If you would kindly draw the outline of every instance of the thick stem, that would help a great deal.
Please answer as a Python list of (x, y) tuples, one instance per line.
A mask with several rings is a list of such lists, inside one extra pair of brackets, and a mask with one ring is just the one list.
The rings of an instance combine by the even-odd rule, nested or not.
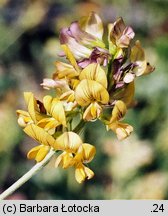
[(46, 165), (50, 160), (55, 153), (55, 150), (52, 148), (43, 160), (32, 167), (32, 169), (31, 169), (17, 181), (12, 185), (5, 191), (0, 195), (0, 200), (2, 200), (6, 198), (10, 195), (20, 187), (26, 182), (34, 175)]

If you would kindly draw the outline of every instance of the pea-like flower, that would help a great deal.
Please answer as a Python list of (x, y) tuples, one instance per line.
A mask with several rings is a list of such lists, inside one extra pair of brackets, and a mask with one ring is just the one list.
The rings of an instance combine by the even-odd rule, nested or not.
[(33, 148), (29, 151), (27, 155), (28, 159), (34, 159), (38, 162), (42, 161), (49, 151), (51, 147), (52, 148), (53, 148), (55, 144), (55, 139), (42, 128), (41, 128), (34, 124), (29, 124), (31, 125), (27, 125), (24, 129), (24, 132), (31, 137), (37, 141), (37, 142), (41, 144)]
[(120, 100), (118, 100), (115, 104), (115, 105), (112, 111), (112, 115), (109, 122), (107, 126), (107, 129), (111, 129), (117, 136), (119, 140), (122, 140), (126, 138), (130, 135), (133, 130), (133, 127), (130, 125), (119, 121), (125, 116), (127, 109), (125, 104)]
[(142, 47), (141, 46), (140, 41), (136, 41), (135, 45), (132, 47), (130, 57), (130, 61), (134, 63), (134, 66), (130, 72), (125, 75), (124, 80), (125, 83), (129, 83), (133, 81), (135, 77), (140, 77), (138, 76), (146, 75), (154, 71), (155, 68), (154, 67), (150, 65), (149, 61), (148, 63), (145, 57), (145, 53)]
[(109, 95), (106, 88), (107, 88), (107, 80), (105, 72), (100, 66), (101, 65), (93, 63), (89, 65), (81, 72), (81, 73), (79, 77), (81, 81), (78, 85), (75, 90), (75, 97), (76, 101), (79, 105), (83, 107), (87, 107), (84, 112), (83, 116), (83, 120), (84, 119), (88, 121), (93, 120), (99, 117), (102, 111), (102, 106), (108, 103), (109, 99)]
[(18, 124), (22, 127), (24, 127), (29, 124), (34, 123), (36, 123), (35, 124), (45, 116), (45, 111), (41, 105), (40, 101), (36, 100), (32, 92), (25, 92), (24, 95), (25, 100), (28, 110), (29, 111), (17, 110), (18, 120)]
[(63, 153), (57, 157), (55, 165), (56, 167), (60, 166), (65, 169), (69, 167), (74, 166), (75, 168), (75, 176), (76, 180), (80, 183), (84, 181), (86, 178), (89, 179), (93, 177), (94, 175), (93, 171), (84, 165), (85, 163), (89, 163), (94, 157), (96, 151), (95, 147), (89, 144), (85, 143), (83, 143), (80, 137), (76, 133), (72, 132), (66, 132), (59, 136), (56, 140), (56, 142), (54, 146), (55, 149), (63, 151)]
[(106, 66), (108, 62), (109, 54), (108, 49), (105, 48), (105, 44), (103, 41), (103, 33), (104, 31), (102, 21), (100, 17), (95, 13), (91, 12), (89, 16), (81, 18), (78, 23), (77, 21), (73, 22), (69, 28), (63, 28), (60, 33), (60, 40), (61, 44), (66, 44), (70, 50), (73, 54), (77, 61), (79, 66), (83, 68), (87, 66), (89, 64), (94, 62), (96, 63), (100, 63)]

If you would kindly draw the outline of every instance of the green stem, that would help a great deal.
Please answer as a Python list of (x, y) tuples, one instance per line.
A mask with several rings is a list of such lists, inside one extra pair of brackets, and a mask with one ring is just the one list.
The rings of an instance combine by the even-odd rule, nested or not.
[(111, 59), (108, 65), (107, 79), (108, 83), (108, 91), (111, 87), (112, 79), (112, 59)]
[(81, 128), (82, 130), (85, 125), (86, 123), (87, 122), (82, 119), (79, 123), (73, 130), (73, 132), (78, 133), (81, 131)]

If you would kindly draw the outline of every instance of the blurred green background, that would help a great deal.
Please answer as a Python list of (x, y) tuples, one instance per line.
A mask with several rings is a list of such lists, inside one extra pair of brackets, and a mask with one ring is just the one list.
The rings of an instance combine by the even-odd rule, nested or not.
[(33, 146), (34, 142), (31, 138), (25, 136), (17, 124), (16, 109), (25, 109), (23, 91), (33, 91), (38, 98), (48, 93), (39, 86), (43, 78), (51, 76), (55, 69), (53, 64), (60, 50), (58, 35), (61, 27), (69, 26), (72, 21), (92, 11), (98, 12), (102, 18), (105, 25), (109, 22), (114, 22), (117, 17), (122, 16), (127, 25), (131, 25), (136, 33), (135, 39), (140, 39), (145, 50), (147, 58), (156, 68), (154, 73), (136, 80), (136, 92), (135, 97), (137, 104), (135, 108), (128, 111), (125, 121), (133, 125), (134, 133), (126, 141), (119, 142), (111, 132), (106, 132), (105, 128), (98, 122), (89, 124), (83, 134), (84, 140), (97, 146), (97, 154), (90, 166), (95, 171), (95, 178), (79, 185), (74, 179), (74, 170), (54, 169), (54, 159), (39, 173), (12, 195), (8, 199), (168, 199), (168, 77), (168, 0), (162, 0), (80, 0), (4, 0), (0, 0), (0, 193), (6, 189), (34, 165), (34, 161), (27, 161), (26, 152)]

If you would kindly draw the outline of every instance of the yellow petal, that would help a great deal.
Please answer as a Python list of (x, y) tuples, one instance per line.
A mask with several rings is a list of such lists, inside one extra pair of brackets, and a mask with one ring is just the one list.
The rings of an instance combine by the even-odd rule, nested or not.
[(71, 79), (69, 83), (71, 88), (71, 89), (75, 90), (80, 81), (81, 80), (75, 79)]
[(66, 100), (68, 102), (74, 102), (75, 98), (73, 89), (72, 91), (71, 89), (70, 91), (68, 91), (64, 93), (60, 96), (60, 100)]
[(86, 176), (84, 169), (84, 166), (82, 165), (78, 166), (77, 166), (75, 170), (75, 177), (78, 183), (81, 183), (85, 180)]
[(146, 60), (145, 59), (145, 53), (143, 48), (142, 48), (139, 40), (138, 40), (134, 43), (136, 44), (132, 47), (130, 56), (131, 62), (142, 61)]
[(27, 111), (21, 110), (17, 110), (16, 112), (18, 116), (21, 115), (26, 117), (30, 117), (29, 113)]
[(36, 156), (38, 152), (43, 145), (39, 145), (37, 146), (32, 148), (27, 154), (27, 158), (30, 159), (35, 159)]
[(52, 102), (53, 98), (50, 96), (48, 95), (43, 98), (43, 103), (46, 110), (48, 114), (52, 114), (50, 112), (52, 104)]
[(55, 139), (50, 135), (43, 129), (37, 126), (38, 125), (31, 124), (29, 125), (24, 128), (24, 132), (31, 137), (41, 144), (48, 146), (50, 146), (54, 147), (55, 143)]
[(103, 26), (101, 18), (94, 12), (91, 12), (89, 15), (89, 16), (84, 17), (79, 21), (80, 25), (84, 31), (85, 30), (88, 33), (96, 37), (100, 40), (102, 40), (103, 32)]
[[(55, 133), (55, 131), (56, 127), (60, 125), (61, 123), (56, 120), (53, 118), (46, 118), (42, 119), (41, 121), (39, 121), (37, 125), (40, 127), (45, 129), (45, 131), (46, 131), (50, 134), (51, 134), (51, 135)], [(50, 133), (51, 131), (52, 133)]]
[(105, 71), (101, 68), (100, 64), (95, 63), (91, 63), (93, 64), (90, 64), (81, 71), (80, 76), (79, 75), (80, 80), (86, 79), (90, 80), (94, 80), (98, 82), (104, 86), (104, 88), (107, 88), (107, 79)]
[(96, 102), (94, 102), (90, 104), (86, 109), (83, 115), (83, 119), (87, 121), (89, 121), (99, 118), (100, 114), (101, 114), (102, 110), (101, 106)]
[(97, 82), (92, 80), (87, 80), (85, 79), (80, 82), (75, 91), (75, 98), (77, 102), (80, 106), (87, 106), (91, 103), (95, 101), (99, 102), (103, 104), (107, 104), (109, 100), (109, 95), (107, 91), (101, 84)]
[(116, 44), (112, 42), (110, 36), (111, 32), (113, 28), (113, 24), (111, 23), (109, 23), (108, 26), (108, 38), (109, 50), (110, 54), (114, 55), (116, 53), (117, 49), (116, 45), (114, 45)]
[[(60, 124), (61, 123), (56, 120), (51, 118), (49, 122), (45, 125), (44, 129), (47, 131), (48, 131), (57, 127), (60, 125)], [(53, 132), (54, 134), (54, 129)]]
[(132, 47), (130, 57), (131, 62), (134, 62), (138, 64), (134, 69), (133, 71), (135, 72), (136, 76), (141, 76), (144, 72), (146, 68), (146, 63), (147, 65), (145, 58), (145, 53), (139, 41), (136, 41), (135, 45)]
[(133, 131), (133, 127), (131, 125), (123, 123), (119, 123), (117, 128), (116, 129), (117, 138), (120, 140), (122, 140), (128, 137), (128, 135), (129, 137), (132, 131)]
[(48, 113), (49, 114), (53, 117), (59, 122), (63, 125), (66, 126), (66, 120), (65, 113), (62, 103), (59, 99), (55, 98), (52, 98), (52, 97), (48, 95), (43, 98), (43, 100), (44, 106)]
[(48, 146), (42, 146), (37, 153), (36, 157), (35, 158), (36, 161), (39, 162), (43, 160), (46, 156), (48, 153), (50, 149), (50, 147)]
[(111, 122), (117, 121), (121, 119), (125, 116), (127, 110), (126, 106), (124, 102), (120, 100), (118, 100), (115, 104), (115, 105), (112, 111), (112, 117), (110, 121)]
[(108, 125), (109, 130), (110, 129), (115, 133), (116, 133), (118, 139), (121, 140), (125, 139), (126, 138), (130, 135), (133, 130), (133, 127), (131, 125), (123, 123), (117, 122), (115, 122)]
[(73, 166), (74, 162), (73, 157), (71, 153), (67, 153), (63, 155), (62, 160), (62, 168), (65, 169), (69, 168), (69, 167)]
[(93, 171), (90, 169), (86, 167), (82, 164), (81, 163), (76, 167), (75, 172), (75, 177), (78, 183), (82, 183), (87, 177), (87, 179), (91, 179), (94, 175)]
[(64, 44), (62, 45), (61, 46), (64, 51), (67, 58), (71, 64), (75, 69), (78, 73), (80, 70), (74, 57), (68, 46), (65, 44)]
[(90, 169), (88, 167), (84, 166), (84, 170), (87, 177), (87, 179), (89, 179), (93, 178), (94, 174), (94, 172)]
[(76, 71), (72, 65), (57, 61), (55, 64), (57, 68), (57, 70), (56, 74), (57, 74), (59, 79), (66, 78), (64, 77), (72, 78), (79, 75), (79, 72)]
[(37, 121), (37, 120), (41, 119), (40, 114), (39, 115), (40, 111), (38, 107), (37, 103), (34, 97), (33, 93), (29, 92), (24, 92), (24, 96), (28, 109), (28, 113), (29, 113), (31, 117), (35, 124)]
[(17, 110), (16, 112), (18, 116), (18, 124), (22, 127), (26, 127), (27, 124), (32, 123), (33, 123), (33, 122), (28, 112), (21, 110)]
[(145, 75), (150, 73), (154, 71), (155, 68), (151, 66), (149, 62), (147, 62), (145, 58), (145, 54), (144, 50), (141, 46), (140, 41), (136, 41), (135, 45), (132, 47), (130, 57), (131, 62), (135, 62), (137, 65), (133, 70), (133, 71), (136, 75), (137, 76)]
[(85, 144), (82, 144), (83, 150), (83, 162), (85, 163), (89, 163), (94, 157), (96, 153), (96, 148), (94, 146), (87, 143), (83, 143)]
[(76, 133), (72, 132), (64, 132), (63, 134), (56, 139), (55, 148), (55, 149), (62, 150), (67, 150), (74, 153), (75, 152), (77, 151), (82, 144), (82, 141), (80, 137)]

